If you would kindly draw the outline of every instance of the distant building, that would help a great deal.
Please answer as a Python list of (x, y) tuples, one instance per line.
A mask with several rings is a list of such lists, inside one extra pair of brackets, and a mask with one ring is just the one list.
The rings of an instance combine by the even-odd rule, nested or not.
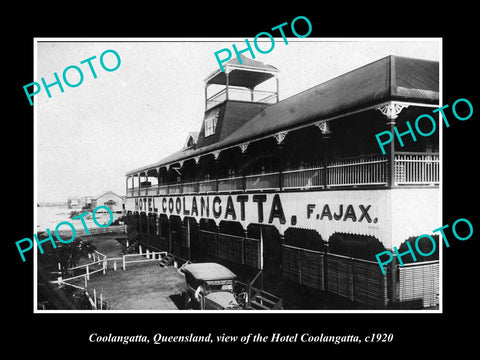
[(91, 196), (84, 196), (80, 197), (69, 197), (67, 203), (68, 207), (71, 208), (78, 208), (76, 207), (86, 208), (90, 207), (92, 200), (95, 197)]
[(95, 198), (92, 196), (84, 196), (80, 198), (80, 200), (82, 207), (87, 207), (91, 206), (92, 199)]
[(98, 206), (108, 206), (113, 213), (122, 213), (124, 209), (124, 197), (120, 196), (116, 194), (111, 191), (108, 191), (103, 193), (98, 196), (91, 199), (91, 208), (94, 209)]
[(69, 197), (67, 201), (68, 208), (80, 207), (81, 205), (81, 199), (78, 197)]

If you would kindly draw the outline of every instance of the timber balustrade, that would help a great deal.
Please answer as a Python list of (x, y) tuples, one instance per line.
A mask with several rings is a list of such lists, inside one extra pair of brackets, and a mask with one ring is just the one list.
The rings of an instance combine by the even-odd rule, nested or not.
[(423, 153), (399, 153), (395, 155), (395, 182), (397, 185), (406, 184), (438, 184), (440, 176), (439, 159), (438, 154), (427, 155)]
[[(288, 190), (295, 189), (300, 190), (334, 188), (365, 186), (388, 186), (388, 160), (383, 156), (372, 155), (338, 160), (330, 163), (326, 167), (320, 166), (241, 176), (200, 181), (181, 182), (170, 184), (154, 185), (149, 187), (131, 188), (127, 190), (128, 196), (186, 194), (228, 192), (240, 192), (256, 190)], [(426, 185), (435, 186), (439, 184), (440, 174), (440, 162), (438, 153), (396, 153), (394, 157), (394, 186), (417, 185)]]

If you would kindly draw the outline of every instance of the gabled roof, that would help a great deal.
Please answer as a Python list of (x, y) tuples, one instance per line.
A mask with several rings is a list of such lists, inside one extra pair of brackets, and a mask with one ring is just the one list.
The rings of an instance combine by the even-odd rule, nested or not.
[(96, 200), (101, 197), (109, 193), (110, 193), (116, 196), (121, 198), (121, 196), (120, 196), (109, 190), (110, 191), (105, 191), (98, 195), (94, 197), (93, 196), (93, 200)]
[(415, 59), (391, 55), (341, 75), (267, 107), (241, 126), (228, 136), (215, 143), (192, 150), (177, 152), (154, 164), (130, 171), (126, 175), (131, 175), (150, 168), (157, 167), (227, 147), (232, 146), (321, 120), (325, 120), (387, 101), (394, 100), (412, 102), (422, 104), (439, 104), (439, 63), (434, 61)]
[(184, 147), (184, 149), (190, 147), (189, 144), (191, 138), (194, 146), (196, 144), (198, 140), (199, 132), (189, 132), (189, 133), (186, 140)]

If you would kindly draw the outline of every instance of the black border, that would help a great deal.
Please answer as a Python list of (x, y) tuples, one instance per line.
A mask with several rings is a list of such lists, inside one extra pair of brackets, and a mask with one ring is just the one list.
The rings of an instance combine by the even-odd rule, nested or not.
[[(4, 120), (6, 136), (3, 143), (4, 192), (8, 195), (4, 205), (7, 215), (4, 258), (8, 265), (4, 269), (5, 289), (4, 296), (9, 304), (4, 309), (11, 328), (4, 343), (16, 349), (27, 343), (55, 358), (66, 354), (64, 349), (84, 349), (91, 354), (102, 349), (140, 354), (151, 350), (159, 356), (164, 348), (188, 356), (224, 350), (226, 356), (232, 356), (231, 349), (242, 349), (254, 356), (260, 354), (250, 352), (268, 346), (276, 350), (294, 347), (318, 352), (307, 356), (320, 356), (324, 351), (365, 350), (372, 356), (385, 356), (393, 351), (407, 355), (432, 354), (461, 345), (462, 353), (475, 344), (475, 325), (467, 327), (476, 311), (476, 256), (478, 252), (478, 213), (474, 211), (477, 193), (476, 150), (478, 95), (474, 89), (479, 78), (475, 50), (473, 7), (457, 3), (447, 10), (441, 7), (422, 9), (416, 4), (400, 3), (373, 9), (364, 4), (350, 5), (345, 3), (339, 10), (318, 2), (314, 11), (298, 8), (293, 10), (288, 3), (265, 4), (266, 15), (261, 14), (258, 4), (202, 4), (202, 10), (195, 11), (186, 2), (180, 12), (160, 3), (153, 5), (141, 4), (137, 7), (121, 3), (100, 11), (99, 6), (85, 4), (71, 12), (63, 5), (38, 10), (30, 8), (16, 14), (13, 28), (5, 29), (8, 67), (7, 101), (4, 108), (10, 110)], [(468, 218), (474, 225), (474, 237), (464, 242), (453, 240), (449, 249), (444, 247), (443, 291), (444, 295), (444, 314), (147, 314), (33, 314), (32, 256), (21, 264), (14, 242), (24, 237), (30, 237), (33, 226), (32, 202), (33, 196), (33, 111), (26, 101), (22, 86), (33, 81), (33, 37), (253, 37), (257, 34), (300, 15), (307, 16), (313, 25), (312, 37), (443, 37), (443, 72), (444, 104), (452, 104), (457, 98), (468, 98), (474, 106), (474, 116), (466, 122), (452, 120), (443, 133), (444, 168), (443, 191), (444, 219), (443, 224), (451, 224), (458, 218)], [(97, 344), (87, 341), (92, 332), (108, 335), (161, 334), (180, 335), (206, 333), (240, 335), (258, 332), (268, 336), (273, 332), (347, 335), (353, 333), (362, 337), (374, 333), (394, 333), (394, 341), (389, 344), (333, 345), (296, 343), (234, 344), (199, 346), (203, 352), (190, 354), (194, 344), (146, 345)], [(43, 176), (40, 168), (37, 176)]]

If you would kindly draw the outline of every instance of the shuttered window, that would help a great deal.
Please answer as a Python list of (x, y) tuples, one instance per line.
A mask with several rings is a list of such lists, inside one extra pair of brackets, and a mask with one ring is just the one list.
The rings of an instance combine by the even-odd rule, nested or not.
[(218, 116), (218, 111), (217, 111), (207, 115), (204, 122), (205, 124), (205, 137), (211, 136), (211, 135), (215, 134)]

